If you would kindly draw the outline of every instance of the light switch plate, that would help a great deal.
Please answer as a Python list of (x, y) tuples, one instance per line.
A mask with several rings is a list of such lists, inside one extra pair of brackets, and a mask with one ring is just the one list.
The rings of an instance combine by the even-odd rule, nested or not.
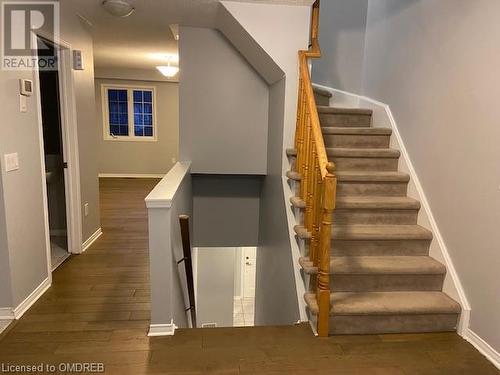
[(18, 153), (13, 153), (9, 154), (5, 154), (4, 156), (5, 162), (5, 171), (8, 172), (14, 171), (19, 169), (19, 164)]
[(20, 94), (19, 97), (20, 112), (22, 113), (26, 113), (27, 111), (27, 97), (23, 95)]

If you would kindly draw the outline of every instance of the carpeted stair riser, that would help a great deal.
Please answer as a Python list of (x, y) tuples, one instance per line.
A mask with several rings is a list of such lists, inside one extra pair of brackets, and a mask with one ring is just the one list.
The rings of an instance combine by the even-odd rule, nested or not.
[(337, 240), (333, 239), (331, 253), (332, 256), (381, 256), (385, 255), (400, 256), (410, 255), (411, 256), (428, 255), (431, 241), (426, 239), (422, 240)]
[(371, 224), (378, 225), (417, 224), (418, 210), (413, 209), (403, 210), (366, 209), (336, 209), (333, 216), (333, 220), (334, 224), (364, 224), (368, 225)]
[(441, 291), (444, 278), (443, 274), (435, 274), (423, 275), (419, 274), (385, 275), (378, 275), (369, 274), (365, 275), (349, 274), (335, 274), (330, 276), (330, 290), (333, 292), (356, 292), (389, 291)]
[(371, 127), (371, 115), (342, 114), (330, 113), (321, 113), (320, 111), (319, 116), (320, 122), (322, 127)]
[(314, 86), (313, 89), (315, 100), (317, 106), (324, 106), (328, 107), (330, 104), (330, 99), (332, 98), (333, 94), (330, 92), (324, 89)]
[(335, 163), (337, 171), (398, 171), (398, 158), (364, 158), (342, 157), (331, 157), (330, 159)]
[(329, 106), (330, 102), (330, 98), (315, 92), (314, 94), (317, 106)]
[(353, 134), (325, 134), (324, 136), (325, 146), (328, 148), (388, 148), (390, 143), (390, 135), (375, 135)]
[(337, 196), (400, 196), (402, 197), (407, 195), (407, 190), (408, 182), (366, 182), (344, 181), (338, 181), (337, 186)]
[(455, 331), (458, 321), (459, 314), (419, 314), (417, 315), (372, 315), (350, 316), (330, 316), (329, 324), (330, 330), (330, 334), (335, 335), (367, 334), (414, 333)]

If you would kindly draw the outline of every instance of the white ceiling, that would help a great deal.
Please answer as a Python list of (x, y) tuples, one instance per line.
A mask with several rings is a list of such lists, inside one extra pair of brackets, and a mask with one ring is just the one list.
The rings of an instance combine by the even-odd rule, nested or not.
[[(151, 54), (170, 54), (177, 55), (177, 43), (174, 39), (169, 24), (177, 24), (200, 27), (214, 27), (219, 0), (129, 0), (136, 9), (132, 15), (126, 18), (115, 17), (107, 13), (101, 6), (102, 0), (65, 0), (60, 5), (65, 6), (70, 6), (72, 10), (89, 21), (92, 25), (89, 29), (93, 36), (95, 64), (96, 68), (115, 68), (154, 69), (157, 65), (166, 64), (160, 59), (151, 58)], [(244, 2), (286, 4), (291, 5), (310, 5), (314, 0), (245, 0)], [(241, 0), (228, 0), (232, 1), (243, 1)]]

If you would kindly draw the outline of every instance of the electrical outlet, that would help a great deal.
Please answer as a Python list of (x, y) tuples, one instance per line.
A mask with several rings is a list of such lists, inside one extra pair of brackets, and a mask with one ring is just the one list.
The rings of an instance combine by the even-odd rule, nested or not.
[(172, 159), (171, 159), (173, 164), (177, 163), (176, 162), (176, 157), (172, 157)]
[(85, 203), (84, 208), (84, 214), (86, 218), (89, 214), (89, 204), (87, 203)]

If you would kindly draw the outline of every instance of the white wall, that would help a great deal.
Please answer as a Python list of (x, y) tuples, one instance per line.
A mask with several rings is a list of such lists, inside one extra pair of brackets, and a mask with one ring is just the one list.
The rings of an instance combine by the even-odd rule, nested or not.
[[(100, 132), (97, 145), (98, 153), (98, 170), (100, 174), (165, 174), (174, 165), (178, 158), (179, 110), (178, 83), (108, 79), (97, 78), (95, 82), (95, 90), (97, 114), (97, 125)], [(104, 140), (101, 89), (103, 84), (107, 84), (131, 86), (141, 86), (154, 87), (156, 92), (157, 137), (157, 141), (153, 142), (146, 141), (140, 142)]]
[(500, 291), (498, 277), (500, 262), (498, 227), (500, 220), (500, 170), (499, 125), (500, 110), (497, 103), (500, 93), (498, 41), (500, 37), (500, 25), (498, 18), (500, 3), (486, 0), (471, 1), (459, 0), (422, 1), (408, 0), (378, 0), (369, 2), (365, 48), (363, 94), (389, 104), (436, 219), (472, 308), (470, 329), (500, 352)]
[(322, 51), (322, 58), (313, 60), (313, 82), (330, 87), (342, 90), (359, 93), (361, 89), (367, 9), (369, 0), (329, 0), (321, 2), (319, 40)]
[(181, 67), (179, 81), (180, 113), (180, 160), (192, 161), (192, 173), (245, 174), (266, 174), (266, 161), (268, 96), (268, 89), (266, 84), (256, 72), (222, 35), (217, 31), (212, 29), (181, 27), (179, 49)]

